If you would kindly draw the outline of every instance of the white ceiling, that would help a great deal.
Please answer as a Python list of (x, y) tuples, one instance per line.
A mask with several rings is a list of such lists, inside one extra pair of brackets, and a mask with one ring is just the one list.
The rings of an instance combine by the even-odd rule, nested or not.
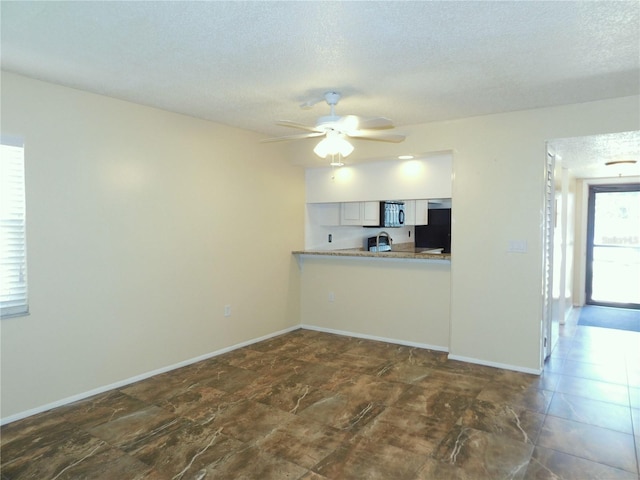
[(302, 102), (319, 99), (326, 90), (337, 90), (344, 94), (336, 113), (389, 117), (399, 126), (640, 94), (640, 1), (553, 2), (539, 1), (300, 2), (275, 1), (133, 2), (13, 2), (1, 1), (2, 69), (31, 77), (210, 120), (275, 136), (298, 132), (273, 123), (283, 119), (310, 124), (329, 111), (325, 103), (306, 111), (298, 107)]

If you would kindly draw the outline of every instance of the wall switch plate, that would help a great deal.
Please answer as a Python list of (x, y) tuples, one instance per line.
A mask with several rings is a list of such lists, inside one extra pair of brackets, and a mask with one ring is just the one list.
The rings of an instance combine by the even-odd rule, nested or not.
[(230, 317), (231, 315), (231, 305), (225, 305), (224, 308), (224, 316), (226, 317)]
[(335, 300), (335, 293), (333, 292), (329, 292), (328, 297), (329, 302), (334, 302)]
[(527, 241), (525, 240), (509, 240), (508, 244), (508, 248), (507, 251), (511, 253), (526, 253), (527, 251)]

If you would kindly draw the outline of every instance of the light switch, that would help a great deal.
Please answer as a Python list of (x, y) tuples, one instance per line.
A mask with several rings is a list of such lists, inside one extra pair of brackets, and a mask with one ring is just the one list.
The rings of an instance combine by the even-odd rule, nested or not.
[(525, 240), (509, 240), (508, 245), (508, 250), (506, 251), (513, 253), (526, 253), (527, 251), (527, 241)]

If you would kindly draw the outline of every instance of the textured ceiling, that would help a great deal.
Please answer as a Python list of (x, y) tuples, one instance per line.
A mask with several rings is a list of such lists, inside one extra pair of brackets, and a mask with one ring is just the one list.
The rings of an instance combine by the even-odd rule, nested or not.
[(306, 111), (298, 107), (302, 102), (319, 99), (327, 89), (344, 93), (336, 113), (391, 117), (397, 126), (640, 94), (640, 3), (635, 1), (559, 2), (457, 2), (443, 1), (399, 2), (154, 2), (1, 2), (2, 69), (32, 77), (271, 135), (283, 135), (297, 132), (273, 123), (283, 119), (313, 124), (318, 116), (329, 113), (325, 103)]

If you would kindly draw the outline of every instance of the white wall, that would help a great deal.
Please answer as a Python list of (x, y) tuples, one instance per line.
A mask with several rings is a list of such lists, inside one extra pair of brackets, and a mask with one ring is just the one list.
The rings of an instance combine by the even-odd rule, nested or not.
[[(405, 143), (389, 145), (378, 142), (358, 142), (352, 160), (397, 155), (409, 151), (431, 152), (453, 151), (453, 203), (451, 285), (452, 297), (450, 351), (453, 357), (502, 366), (513, 366), (526, 371), (539, 371), (541, 367), (542, 270), (541, 231), (546, 140), (634, 130), (640, 129), (640, 97), (634, 96), (573, 105), (508, 113), (404, 127), (407, 137)], [(290, 150), (293, 161), (302, 163), (313, 156), (304, 145), (291, 145)], [(510, 253), (506, 251), (510, 240), (525, 240), (528, 249), (527, 253)]]
[[(2, 419), (32, 409), (290, 327), (299, 324), (299, 270), (290, 252), (304, 246), (304, 170), (287, 162), (281, 148), (260, 146), (258, 134), (4, 73), (2, 77), (2, 133), (25, 137), (29, 295), (31, 315), (1, 321)], [(232, 305), (232, 317), (222, 317), (225, 304)]]
[(306, 169), (306, 199), (307, 203), (326, 202), (376, 201), (415, 199), (442, 198), (451, 198), (452, 152), (443, 152), (410, 160), (377, 161), (368, 163), (348, 164), (339, 168), (326, 167), (310, 168)]

